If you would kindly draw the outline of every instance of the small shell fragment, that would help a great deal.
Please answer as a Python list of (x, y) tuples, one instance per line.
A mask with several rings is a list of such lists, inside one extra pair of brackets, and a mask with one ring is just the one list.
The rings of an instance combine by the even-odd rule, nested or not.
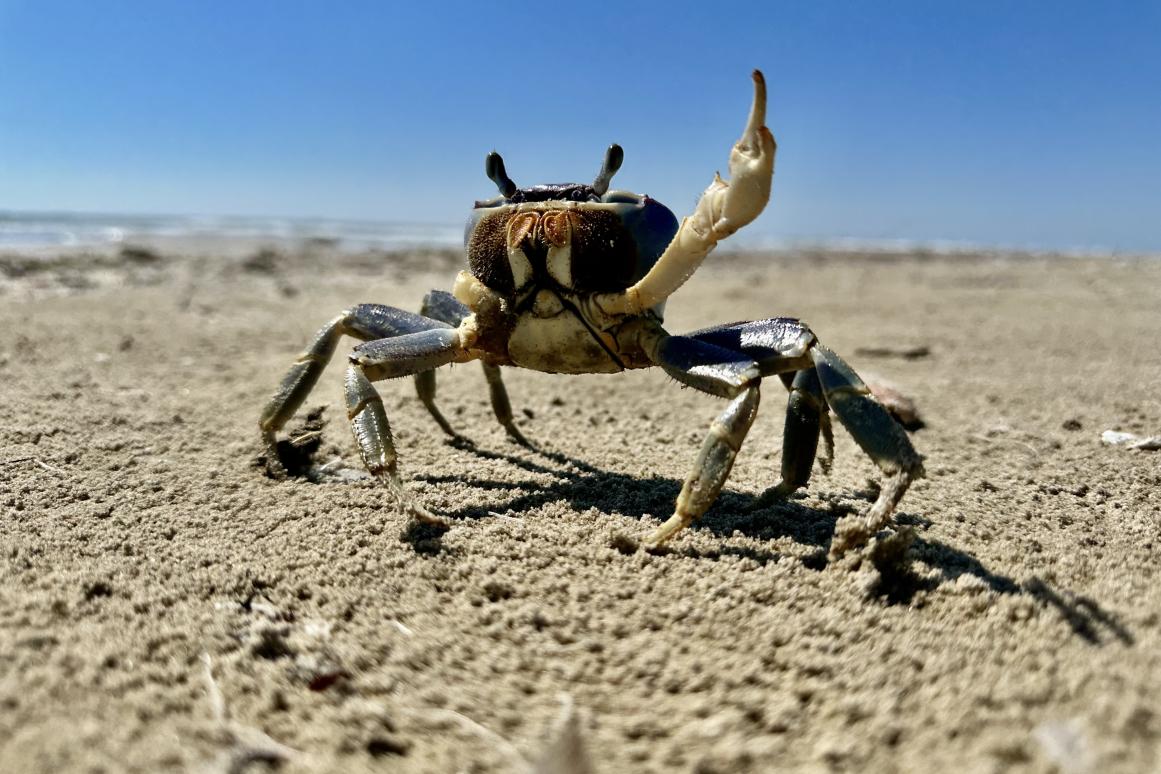
[(900, 425), (911, 432), (923, 428), (926, 424), (919, 412), (913, 399), (906, 395), (893, 385), (880, 379), (868, 379), (866, 383), (872, 394), (876, 399)]
[(1142, 437), (1131, 433), (1111, 430), (1105, 430), (1101, 436), (1102, 442), (1108, 445), (1117, 446), (1123, 446), (1131, 449), (1151, 451), (1161, 450), (1161, 435)]

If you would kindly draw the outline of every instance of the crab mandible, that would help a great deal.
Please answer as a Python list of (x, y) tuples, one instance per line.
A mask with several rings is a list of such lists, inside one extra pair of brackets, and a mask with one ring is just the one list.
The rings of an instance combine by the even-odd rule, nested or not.
[(403, 495), (390, 426), (374, 381), (413, 375), (420, 399), (445, 433), (457, 436), (435, 404), (435, 367), (474, 360), (482, 361), (495, 414), (513, 440), (528, 444), (514, 422), (499, 367), (514, 366), (552, 373), (610, 373), (658, 365), (681, 383), (730, 401), (713, 424), (678, 497), (673, 514), (650, 538), (658, 545), (703, 515), (718, 496), (758, 410), (761, 377), (778, 375), (790, 392), (784, 434), (780, 481), (762, 495), (761, 504), (780, 499), (808, 483), (821, 433), (830, 454), (829, 408), (889, 479), (865, 515), (840, 523), (830, 550), (835, 558), (889, 525), (892, 511), (912, 481), (923, 474), (922, 462), (909, 440), (851, 368), (795, 318), (776, 318), (718, 326), (683, 335), (670, 335), (662, 326), (663, 302), (689, 278), (717, 243), (756, 218), (769, 199), (776, 145), (765, 123), (766, 91), (763, 75), (755, 70), (753, 103), (745, 130), (729, 156), (730, 182), (716, 175), (691, 214), (679, 224), (668, 208), (647, 196), (608, 189), (624, 158), (620, 146), (611, 145), (594, 183), (515, 186), (495, 151), (486, 158), (486, 171), (501, 195), (474, 206), (465, 234), (468, 270), (460, 272), (452, 293), (431, 291), (417, 314), (378, 304), (361, 304), (344, 311), (323, 327), (286, 375), (259, 420), (270, 473), (283, 474), (274, 439), (311, 390), (344, 334), (363, 340), (351, 353), (345, 383), (347, 411), (366, 468), (389, 483), (416, 515), (431, 516)]

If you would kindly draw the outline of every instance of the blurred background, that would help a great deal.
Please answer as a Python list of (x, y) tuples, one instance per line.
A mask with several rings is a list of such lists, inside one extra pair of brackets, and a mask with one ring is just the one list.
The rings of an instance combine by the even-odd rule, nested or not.
[(764, 69), (771, 87), (769, 123), (781, 145), (772, 206), (733, 246), (821, 244), (1023, 249), (1091, 253), (1161, 253), (1161, 5), (1154, 3), (659, 3), (589, 4), (301, 2), (78, 2), (4, 0), (0, 2), (0, 246), (61, 246), (130, 239), (137, 235), (321, 236), (359, 245), (456, 244), (472, 201), (495, 194), (482, 169), (486, 152), (499, 150), (517, 184), (591, 180), (610, 141), (627, 151), (616, 186), (651, 194), (683, 215), (725, 160), (747, 112), (752, 67)]

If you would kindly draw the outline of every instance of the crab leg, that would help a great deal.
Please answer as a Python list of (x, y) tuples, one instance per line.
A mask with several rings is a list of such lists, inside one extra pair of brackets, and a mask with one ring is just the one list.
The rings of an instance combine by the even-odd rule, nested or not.
[(687, 337), (672, 336), (655, 341), (650, 356), (677, 380), (702, 391), (731, 399), (725, 410), (714, 421), (677, 499), (674, 514), (656, 530), (649, 540), (658, 546), (703, 515), (717, 498), (731, 470), (738, 451), (757, 413), (759, 402), (760, 371), (757, 364), (745, 355)]
[(763, 376), (779, 374), (790, 393), (784, 427), (780, 482), (765, 492), (751, 508), (757, 509), (783, 498), (808, 482), (816, 455), (820, 431), (825, 445), (822, 463), (826, 470), (833, 455), (833, 443), (825, 398), (809, 350), (816, 342), (815, 336), (805, 324), (793, 318), (770, 318), (715, 327), (687, 334), (693, 338), (744, 354), (756, 361)]
[(717, 176), (701, 196), (693, 214), (683, 220), (676, 235), (650, 271), (639, 282), (622, 292), (601, 294), (595, 298), (597, 305), (609, 314), (637, 314), (662, 302), (677, 290), (697, 269), (707, 254), (721, 241), (756, 218), (769, 200), (776, 148), (775, 140), (765, 124), (766, 86), (762, 73), (756, 69), (753, 73), (754, 97), (748, 122), (741, 137), (731, 151), (729, 162), (730, 183)]
[(489, 363), (485, 361), (481, 361), (485, 377), (489, 387), (490, 400), (494, 415), (504, 428), (510, 439), (524, 446), (532, 448), (531, 444), (515, 424), (510, 401), (503, 381), (500, 367)]
[(864, 515), (843, 518), (837, 525), (828, 556), (833, 560), (863, 544), (890, 523), (892, 512), (912, 482), (924, 475), (922, 459), (915, 450), (903, 429), (871, 395), (870, 391), (850, 366), (825, 346), (817, 343), (810, 351), (827, 402), (861, 448), (888, 477), (876, 501)]
[[(505, 429), (510, 438), (525, 446), (532, 446), (514, 423), (511, 406), (499, 367), (481, 360), (489, 389), (490, 399), (494, 414)], [(425, 296), (421, 310), (422, 315), (457, 326), (470, 312), (469, 308), (448, 292), (433, 290)], [(417, 394), (435, 420), (448, 435), (456, 439), (463, 439), (450, 425), (435, 404), (436, 388), (436, 377), (434, 369), (416, 374), (414, 378)]]
[(474, 329), (470, 325), (457, 328), (437, 328), (397, 337), (377, 340), (358, 346), (351, 355), (346, 380), (346, 401), (349, 420), (365, 466), (374, 475), (384, 477), (414, 514), (426, 520), (438, 520), (420, 506), (409, 501), (403, 494), (397, 467), (398, 460), (388, 419), (380, 396), (372, 385), (373, 381), (417, 374), (453, 362), (465, 362), (474, 356), (467, 350), (474, 337)]
[(339, 341), (345, 335), (365, 340), (379, 339), (438, 328), (449, 328), (446, 323), (399, 309), (378, 304), (360, 304), (339, 314), (319, 331), (310, 345), (299, 357), (285, 375), (277, 390), (263, 410), (259, 424), (267, 454), (267, 468), (271, 474), (280, 477), (285, 475), (277, 454), (275, 435), (294, 414), (310, 392), (333, 355)]
[(754, 507), (759, 508), (782, 499), (808, 483), (816, 455), (822, 420), (827, 408), (817, 374), (813, 368), (796, 372), (791, 383), (783, 434), (783, 451), (781, 457), (781, 480), (761, 495)]
[(923, 476), (922, 460), (905, 433), (876, 400), (852, 368), (828, 348), (820, 344), (807, 326), (793, 318), (774, 318), (703, 329), (680, 337), (670, 337), (656, 325), (643, 327), (637, 341), (650, 358), (678, 381), (709, 393), (734, 399), (714, 425), (680, 494), (674, 514), (652, 537), (659, 544), (703, 514), (719, 493), (756, 410), (758, 380), (763, 376), (779, 375), (787, 384), (790, 394), (784, 430), (781, 481), (759, 498), (756, 508), (782, 498), (808, 482), (821, 433), (829, 458), (834, 451), (827, 411), (832, 409), (860, 447), (889, 477), (878, 498), (865, 514), (840, 520), (829, 552), (832, 560), (861, 545), (890, 523), (892, 512), (912, 481)]

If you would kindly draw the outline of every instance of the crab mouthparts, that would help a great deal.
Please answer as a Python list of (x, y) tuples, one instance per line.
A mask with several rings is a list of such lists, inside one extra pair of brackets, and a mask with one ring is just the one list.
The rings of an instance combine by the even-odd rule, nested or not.
[(550, 246), (530, 236), (519, 245), (519, 249), (527, 259), (532, 268), (532, 280), (539, 285), (545, 285), (554, 284), (547, 270), (547, 263), (548, 251)]

